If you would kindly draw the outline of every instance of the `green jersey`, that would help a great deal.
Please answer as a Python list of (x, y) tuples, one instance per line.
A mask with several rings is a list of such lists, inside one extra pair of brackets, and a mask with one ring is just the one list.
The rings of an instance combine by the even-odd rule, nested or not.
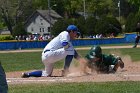
[(108, 54), (110, 55), (102, 54), (102, 56), (101, 56), (99, 61), (94, 63), (98, 66), (100, 64), (104, 64), (105, 66), (114, 65), (116, 64), (118, 60), (117, 59), (114, 55)]
[(87, 55), (86, 57), (88, 60), (88, 64), (87, 64), (89, 68), (97, 67), (95, 68), (99, 71), (108, 72), (109, 70), (109, 66), (111, 65), (115, 65), (118, 61), (118, 60), (114, 55), (108, 54), (110, 55), (105, 54), (101, 54), (100, 58), (99, 56), (100, 59), (98, 61), (94, 62), (93, 61), (91, 57), (90, 59)]

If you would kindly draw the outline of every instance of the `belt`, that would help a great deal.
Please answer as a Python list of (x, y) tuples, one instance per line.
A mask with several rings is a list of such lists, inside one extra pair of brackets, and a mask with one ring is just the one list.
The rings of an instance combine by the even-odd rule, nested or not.
[(45, 50), (44, 53), (46, 53), (48, 51), (55, 51), (53, 50)]
[(45, 50), (44, 53), (46, 53), (47, 51), (51, 51), (49, 50)]

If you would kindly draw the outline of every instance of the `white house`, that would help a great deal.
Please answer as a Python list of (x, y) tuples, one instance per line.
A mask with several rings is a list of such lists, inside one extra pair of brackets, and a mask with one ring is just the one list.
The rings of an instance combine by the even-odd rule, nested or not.
[(29, 17), (25, 23), (25, 30), (30, 33), (34, 34), (37, 33), (41, 35), (45, 34), (49, 34), (50, 32), (50, 27), (54, 26), (53, 25), (57, 20), (63, 18), (53, 10), (48, 11), (50, 10), (38, 10), (36, 11)]

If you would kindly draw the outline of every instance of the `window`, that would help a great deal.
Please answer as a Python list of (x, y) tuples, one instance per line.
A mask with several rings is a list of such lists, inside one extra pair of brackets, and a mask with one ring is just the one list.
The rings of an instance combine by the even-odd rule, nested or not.
[(31, 29), (32, 33), (34, 30), (32, 27)]
[(48, 32), (50, 32), (50, 27), (48, 27)]
[(43, 19), (40, 19), (41, 22)]
[(46, 30), (44, 28), (40, 28), (40, 32), (44, 32)]
[(41, 33), (41, 29), (40, 27), (40, 31)]
[(42, 28), (43, 33), (44, 32), (44, 28)]

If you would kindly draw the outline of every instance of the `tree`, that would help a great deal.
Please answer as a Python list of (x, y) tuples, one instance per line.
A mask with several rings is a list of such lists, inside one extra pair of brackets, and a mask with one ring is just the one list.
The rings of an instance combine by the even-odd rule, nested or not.
[(127, 18), (126, 24), (125, 27), (125, 32), (130, 32), (134, 31), (134, 27), (135, 23), (134, 25), (135, 18), (135, 14), (134, 13), (130, 13), (128, 17)]
[(85, 22), (85, 18), (81, 16), (82, 17), (77, 18), (76, 23), (77, 27), (79, 28), (79, 32), (80, 32), (82, 38), (85, 37), (83, 36), (87, 34), (86, 29)]
[(96, 34), (95, 31), (95, 26), (97, 21), (98, 20), (94, 17), (91, 16), (87, 18), (85, 24), (85, 26), (86, 30), (85, 28), (86, 35), (95, 35)]
[(9, 16), (9, 10), (8, 10), (10, 6), (10, 2), (7, 0), (2, 0), (0, 4), (1, 4), (0, 7), (0, 12), (2, 13), (0, 13), (4, 21), (7, 26), (8, 30), (12, 33), (13, 29), (12, 31), (12, 27), (11, 16)]
[(23, 35), (27, 35), (27, 33), (24, 28), (24, 25), (21, 23), (19, 23), (14, 27), (12, 35), (15, 36)]
[(134, 5), (138, 7), (138, 8), (140, 12), (140, 0), (129, 0), (127, 1)]
[(1, 14), (4, 21), (7, 26), (8, 30), (12, 33), (11, 34), (13, 33), (13, 29), (15, 25), (19, 22), (24, 22), (22, 21), (26, 20), (27, 16), (31, 15), (29, 14), (33, 12), (29, 11), (33, 8), (31, 8), (32, 4), (31, 6), (31, 0), (1, 0), (0, 5), (0, 16)]
[(126, 24), (126, 28), (125, 31), (128, 32), (135, 32), (136, 30), (137, 23), (140, 22), (140, 13), (139, 12), (135, 14), (132, 13), (128, 16)]
[(65, 30), (66, 30), (66, 28), (68, 25), (67, 21), (66, 23), (65, 20), (61, 19), (56, 22), (55, 23), (53, 27), (52, 28), (51, 35), (57, 36), (59, 33)]
[(116, 18), (112, 17), (107, 17), (105, 16), (101, 18), (97, 21), (97, 23), (95, 27), (95, 32), (98, 34), (103, 34), (104, 36), (108, 36), (107, 35), (112, 33), (116, 36), (117, 36), (119, 32), (120, 34), (122, 30), (121, 25)]

